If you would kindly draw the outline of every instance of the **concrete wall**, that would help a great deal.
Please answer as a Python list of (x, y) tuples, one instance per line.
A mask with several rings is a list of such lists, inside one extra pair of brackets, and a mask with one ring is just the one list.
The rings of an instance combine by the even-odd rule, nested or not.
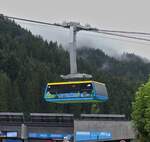
[[(73, 127), (56, 127), (58, 126), (52, 127), (48, 125), (48, 124), (44, 126), (37, 124), (31, 125), (27, 124), (27, 128), (28, 132), (41, 133), (69, 133), (69, 134), (73, 133), (74, 130)], [(16, 131), (18, 132), (18, 136), (20, 139), (21, 135), (21, 124), (0, 124), (0, 131)]]
[(112, 140), (129, 139), (134, 139), (135, 137), (134, 130), (132, 126), (132, 123), (129, 121), (98, 121), (82, 120), (75, 120), (74, 123), (74, 131), (104, 131), (108, 132), (108, 131), (112, 133)]
[(44, 133), (67, 133), (72, 134), (73, 132), (73, 128), (69, 127), (62, 127), (64, 128), (60, 127), (41, 127), (43, 126), (39, 127), (34, 126), (30, 127), (29, 125), (28, 130), (29, 132)]
[[(30, 132), (41, 133), (72, 133), (78, 131), (102, 131), (111, 132), (112, 134), (112, 140), (129, 139), (133, 139), (135, 138), (134, 131), (132, 125), (130, 121), (111, 121), (93, 120), (74, 120), (74, 127), (73, 125), (68, 127), (69, 126), (63, 127), (65, 126), (59, 127), (55, 126), (51, 126), (47, 124), (37, 124), (39, 123), (32, 125), (34, 124), (27, 124), (29, 133)], [(21, 124), (17, 124), (7, 123), (8, 124), (4, 123), (6, 124), (0, 124), (0, 131), (17, 131), (18, 133), (18, 137), (20, 137), (21, 128)]]

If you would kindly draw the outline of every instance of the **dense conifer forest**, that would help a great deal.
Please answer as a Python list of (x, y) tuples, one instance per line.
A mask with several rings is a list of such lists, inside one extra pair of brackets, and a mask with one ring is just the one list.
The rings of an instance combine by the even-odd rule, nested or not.
[(43, 96), (44, 89), (47, 82), (61, 81), (60, 75), (69, 73), (69, 56), (67, 52), (62, 47), (55, 42), (49, 42), (45, 41), (39, 36), (33, 36), (31, 32), (26, 30), (22, 28), (13, 21), (11, 21), (4, 17), (0, 15), (0, 111), (27, 112), (64, 112), (77, 114), (82, 113), (113, 113), (126, 114), (127, 118), (130, 118), (131, 108), (131, 103), (133, 100), (138, 87), (143, 83), (147, 81), (150, 71), (150, 63), (145, 61), (139, 57), (133, 54), (125, 54), (121, 56), (120, 60), (110, 57), (100, 50), (86, 47), (78, 49), (78, 54), (77, 59), (79, 72), (84, 72), (93, 75), (93, 80), (106, 83), (108, 90), (109, 95), (109, 99), (107, 102), (98, 104), (76, 104), (64, 105), (50, 104), (44, 101)]

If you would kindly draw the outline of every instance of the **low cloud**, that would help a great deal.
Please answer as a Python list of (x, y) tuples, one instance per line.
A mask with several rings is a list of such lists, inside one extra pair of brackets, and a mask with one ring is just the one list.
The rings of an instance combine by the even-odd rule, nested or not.
[[(86, 46), (94, 48), (100, 49), (103, 51), (108, 55), (116, 58), (120, 58), (120, 56), (124, 53), (133, 53), (138, 55), (146, 59), (150, 59), (150, 45), (142, 44), (135, 43), (132, 41), (127, 41), (118, 39), (114, 39), (100, 34), (96, 34), (91, 32), (82, 32), (82, 31), (77, 34), (77, 44), (78, 48), (81, 47)], [(62, 44), (65, 49), (67, 49), (69, 48), (70, 36), (69, 30), (67, 29), (56, 27), (41, 25), (34, 24), (30, 24), (23, 22), (16, 22), (18, 23), (24, 28), (29, 30), (35, 35), (40, 35), (42, 36), (44, 40), (51, 41), (56, 41), (61, 44)]]

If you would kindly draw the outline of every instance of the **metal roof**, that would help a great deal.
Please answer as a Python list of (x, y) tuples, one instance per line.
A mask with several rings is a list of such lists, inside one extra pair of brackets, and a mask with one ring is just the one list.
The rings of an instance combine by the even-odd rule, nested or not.
[(4, 116), (2, 115), (9, 116), (21, 116), (25, 115), (21, 112), (0, 112), (0, 116)]
[(57, 116), (55, 117), (59, 116), (62, 117), (60, 116), (65, 117), (73, 117), (74, 115), (73, 114), (59, 113), (30, 113), (30, 116), (47, 116), (49, 117), (53, 116)]
[(82, 114), (79, 116), (84, 117), (88, 117), (93, 118), (91, 117), (96, 118), (96, 117), (99, 118), (125, 118), (125, 116), (123, 113), (122, 115), (118, 114)]

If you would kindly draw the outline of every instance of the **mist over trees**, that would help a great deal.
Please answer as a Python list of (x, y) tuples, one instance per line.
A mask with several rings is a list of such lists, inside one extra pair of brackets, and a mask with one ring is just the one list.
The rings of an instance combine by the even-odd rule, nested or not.
[(22, 28), (14, 22), (7, 19), (0, 15), (0, 111), (29, 112), (63, 112), (79, 114), (80, 113), (113, 113), (126, 114), (128, 118), (130, 118), (131, 108), (131, 103), (134, 97), (134, 95), (138, 87), (148, 79), (148, 75), (150, 71), (150, 63), (144, 61), (140, 58), (132, 54), (126, 54), (127, 59), (131, 60), (117, 60), (113, 58), (106, 55), (101, 50), (88, 48), (85, 47), (78, 50), (77, 59), (79, 72), (84, 72), (93, 75), (93, 80), (106, 83), (108, 89), (109, 97), (109, 101), (99, 104), (87, 104), (89, 105), (81, 104), (74, 104), (66, 105), (54, 104), (50, 104), (44, 101), (43, 96), (45, 85), (49, 82), (61, 81), (60, 74), (69, 74), (69, 56), (67, 52), (62, 47), (55, 42), (49, 42), (45, 41), (39, 36), (33, 36), (30, 31), (28, 31)]

